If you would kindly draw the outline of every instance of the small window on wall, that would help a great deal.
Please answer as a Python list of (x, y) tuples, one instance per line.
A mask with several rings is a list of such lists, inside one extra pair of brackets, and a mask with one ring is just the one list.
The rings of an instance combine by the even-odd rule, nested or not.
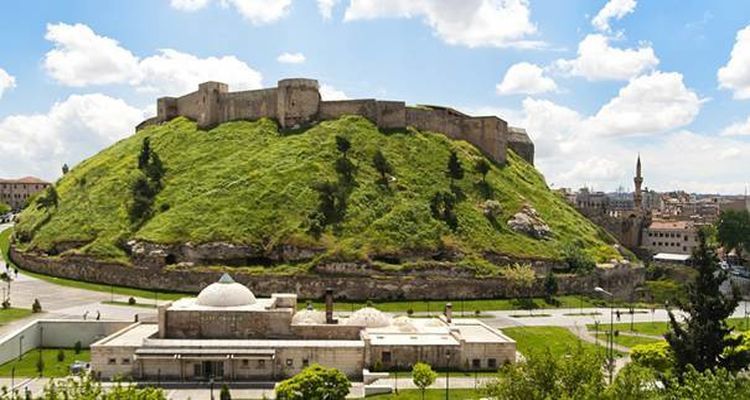
[(385, 352), (382, 352), (382, 362), (385, 363), (390, 363), (391, 361), (391, 352), (387, 351), (383, 351)]
[(264, 369), (265, 367), (266, 361), (264, 360), (258, 360), (258, 361), (257, 365), (259, 369)]
[(249, 360), (245, 360), (247, 359), (243, 360), (242, 361), (242, 368), (248, 368), (249, 366)]
[(303, 359), (302, 364), (303, 368), (305, 368), (309, 366), (309, 359)]
[(121, 364), (125, 365), (129, 365), (130, 363), (130, 359), (128, 358), (122, 358), (121, 363)]
[(293, 365), (293, 359), (286, 359), (286, 366), (288, 367), (292, 367)]
[(472, 362), (472, 368), (477, 369), (481, 368), (481, 360), (479, 359), (473, 359)]
[(489, 368), (496, 369), (497, 367), (497, 360), (493, 358), (491, 358), (487, 360), (488, 369)]
[(114, 358), (109, 358), (108, 360), (108, 364), (111, 365), (116, 365), (116, 359)]

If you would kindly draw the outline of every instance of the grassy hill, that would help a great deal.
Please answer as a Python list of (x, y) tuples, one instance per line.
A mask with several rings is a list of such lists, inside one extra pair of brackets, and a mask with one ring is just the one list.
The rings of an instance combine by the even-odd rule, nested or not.
[[(370, 260), (379, 255), (430, 254), (444, 248), (461, 255), (466, 264), (484, 264), (488, 252), (517, 258), (560, 259), (563, 244), (575, 244), (600, 261), (620, 257), (610, 245), (612, 239), (569, 206), (561, 197), (550, 191), (536, 169), (510, 151), (506, 167), (493, 164), (487, 178), (493, 197), (503, 208), (495, 223), (486, 218), (480, 206), (486, 200), (478, 184), (482, 177), (472, 168), (483, 155), (472, 145), (437, 134), (412, 131), (383, 133), (365, 119), (353, 116), (321, 123), (303, 132), (281, 134), (272, 120), (225, 123), (210, 131), (198, 131), (194, 123), (181, 117), (163, 125), (149, 127), (119, 142), (76, 166), (56, 184), (60, 205), (46, 209), (37, 207), (38, 198), (20, 216), (15, 233), (24, 240), (16, 245), (22, 250), (51, 252), (58, 243), (78, 242), (70, 251), (126, 263), (130, 261), (122, 245), (132, 239), (161, 243), (205, 243), (219, 241), (254, 245), (267, 250), (284, 244), (321, 249), (320, 256), (309, 265), (324, 260)], [(328, 227), (318, 239), (308, 233), (308, 217), (318, 204), (318, 193), (312, 188), (316, 182), (337, 180), (334, 162), (340, 156), (335, 143), (335, 135), (345, 136), (352, 144), (348, 157), (356, 167), (356, 183), (348, 198), (345, 218), (336, 228)], [(163, 188), (155, 199), (153, 215), (141, 224), (131, 224), (127, 211), (132, 200), (131, 186), (138, 176), (137, 157), (145, 136), (166, 167)], [(444, 172), (451, 149), (457, 152), (467, 175), (457, 183), (466, 197), (456, 207), (459, 228), (451, 230), (445, 222), (432, 217), (430, 200), (437, 190), (450, 191), (450, 183)], [(527, 203), (532, 205), (551, 228), (554, 237), (547, 240), (537, 240), (509, 229), (505, 223)], [(378, 148), (393, 166), (395, 179), (387, 190), (378, 180), (379, 176), (371, 161)]]

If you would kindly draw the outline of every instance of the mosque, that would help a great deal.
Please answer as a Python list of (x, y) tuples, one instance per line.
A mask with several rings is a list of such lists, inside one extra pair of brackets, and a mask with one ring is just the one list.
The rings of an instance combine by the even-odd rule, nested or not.
[(325, 312), (309, 308), (298, 311), (296, 294), (274, 294), (269, 298), (256, 298), (248, 288), (224, 274), (219, 281), (204, 288), (196, 298), (184, 298), (158, 307), (158, 323), (137, 322), (91, 345), (91, 363), (94, 373), (102, 379), (127, 378), (144, 381), (150, 380), (197, 381), (212, 379), (230, 381), (275, 381), (293, 376), (312, 363), (338, 368), (352, 379), (361, 379), (365, 370), (407, 368), (419, 361), (427, 362), (435, 368), (463, 370), (495, 370), (503, 364), (515, 362), (516, 342), (477, 319), (453, 319), (451, 305), (447, 304), (443, 315), (433, 318), (392, 317), (376, 309), (368, 307), (360, 309), (346, 318), (335, 319), (333, 311), (333, 290), (326, 290)]

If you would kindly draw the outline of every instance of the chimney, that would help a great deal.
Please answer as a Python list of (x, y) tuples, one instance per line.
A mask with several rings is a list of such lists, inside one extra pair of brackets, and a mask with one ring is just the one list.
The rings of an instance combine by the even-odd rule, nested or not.
[(444, 312), (446, 319), (447, 323), (451, 323), (452, 321), (452, 303), (446, 303), (445, 308), (445, 312)]
[(325, 293), (326, 320), (326, 324), (334, 324), (338, 322), (333, 318), (333, 289), (329, 287), (330, 288), (326, 288)]

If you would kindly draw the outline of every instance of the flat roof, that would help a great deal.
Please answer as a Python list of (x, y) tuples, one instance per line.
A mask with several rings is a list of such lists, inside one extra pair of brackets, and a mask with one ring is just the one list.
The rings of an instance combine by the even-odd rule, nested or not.
[(99, 341), (94, 345), (101, 346), (134, 347), (143, 345), (145, 339), (158, 333), (158, 324), (150, 324), (136, 323)]
[(457, 346), (461, 343), (449, 334), (399, 333), (373, 333), (369, 335), (372, 346), (388, 346), (397, 345), (420, 346)]
[(175, 301), (168, 307), (168, 311), (237, 311), (241, 312), (245, 311), (264, 312), (271, 312), (288, 311), (290, 308), (274, 308), (275, 298), (256, 298), (256, 302), (252, 304), (237, 306), (226, 306), (218, 307), (201, 305), (196, 302), (197, 298), (193, 297), (186, 297)]
[(654, 260), (675, 261), (686, 261), (690, 259), (692, 255), (686, 254), (663, 253), (657, 253), (653, 258)]
[(364, 347), (364, 342), (361, 340), (297, 340), (275, 339), (167, 339), (151, 338), (144, 341), (143, 346), (149, 348), (201, 348), (205, 349), (228, 348), (269, 348), (292, 347), (300, 348), (309, 347), (318, 347), (355, 348)]

